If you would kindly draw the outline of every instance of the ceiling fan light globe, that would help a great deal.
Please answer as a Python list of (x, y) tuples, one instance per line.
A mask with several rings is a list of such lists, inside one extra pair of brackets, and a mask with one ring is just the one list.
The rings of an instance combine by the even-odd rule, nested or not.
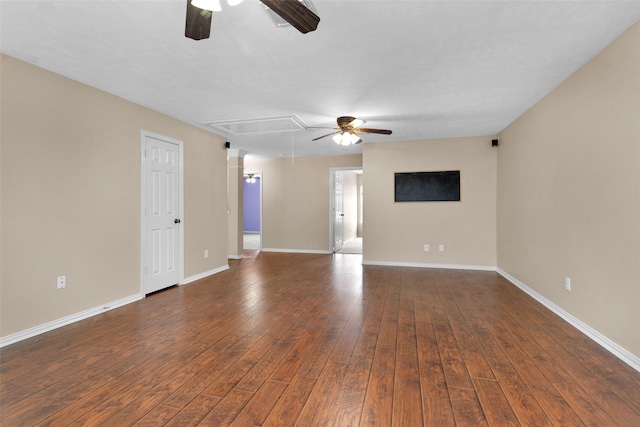
[(342, 145), (342, 141), (343, 135), (342, 133), (337, 133), (339, 134), (335, 134), (332, 138), (333, 139), (335, 143)]
[(222, 11), (221, 5), (219, 0), (192, 0), (191, 3), (194, 6), (201, 9), (208, 10), (213, 12), (217, 12)]
[(348, 139), (350, 144), (356, 144), (360, 139), (360, 137), (354, 132), (352, 131), (345, 135)]

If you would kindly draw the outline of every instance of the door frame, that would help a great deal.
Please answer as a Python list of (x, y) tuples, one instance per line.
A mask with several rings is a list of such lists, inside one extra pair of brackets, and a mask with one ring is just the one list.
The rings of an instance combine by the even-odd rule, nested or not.
[(363, 166), (354, 166), (346, 167), (331, 167), (329, 175), (329, 253), (335, 253), (334, 248), (334, 224), (335, 218), (334, 214), (335, 196), (335, 172), (354, 171), (363, 171)]
[(147, 225), (145, 212), (146, 206), (145, 188), (146, 190), (146, 158), (145, 154), (147, 137), (157, 139), (167, 143), (177, 145), (179, 150), (178, 175), (179, 184), (178, 185), (179, 195), (178, 200), (179, 206), (178, 210), (179, 216), (182, 220), (182, 225), (179, 238), (178, 263), (178, 274), (179, 280), (178, 285), (182, 285), (184, 280), (184, 176), (184, 156), (183, 141), (178, 140), (141, 129), (140, 158), (141, 182), (140, 191), (140, 262), (140, 290), (142, 295), (146, 295), (146, 282), (145, 261), (147, 253), (145, 230)]
[[(244, 170), (243, 173), (243, 187), (244, 185), (244, 179), (245, 181), (244, 175), (253, 174), (259, 178), (259, 205), (260, 227), (260, 244), (259, 251), (262, 251), (263, 245), (263, 172), (255, 170)], [(243, 201), (243, 216), (244, 214), (244, 199)], [(244, 224), (243, 226), (243, 235), (244, 233)], [(243, 196), (244, 198), (244, 191)]]

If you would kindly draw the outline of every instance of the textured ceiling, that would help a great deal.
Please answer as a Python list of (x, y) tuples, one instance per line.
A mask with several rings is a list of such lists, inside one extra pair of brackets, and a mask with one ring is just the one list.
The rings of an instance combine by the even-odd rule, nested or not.
[[(317, 31), (303, 35), (291, 27), (276, 28), (259, 1), (246, 0), (233, 8), (223, 2), (223, 11), (214, 15), (210, 40), (194, 41), (184, 37), (186, 1), (0, 1), (2, 52), (221, 135), (221, 131), (206, 124), (294, 116), (309, 127), (334, 127), (336, 116), (351, 115), (368, 120), (367, 127), (393, 129), (393, 136), (363, 134), (364, 143), (373, 142), (489, 135), (496, 135), (638, 20), (640, 16), (640, 1), (453, 1), (313, 0), (320, 21)], [(327, 128), (227, 135), (231, 145), (261, 156), (303, 156), (359, 153), (361, 145), (344, 150), (327, 138), (314, 143), (310, 140), (328, 132)]]

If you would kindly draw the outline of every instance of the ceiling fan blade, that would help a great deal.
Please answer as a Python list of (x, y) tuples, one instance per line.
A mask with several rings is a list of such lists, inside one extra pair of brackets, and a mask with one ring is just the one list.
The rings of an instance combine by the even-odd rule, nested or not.
[(307, 33), (316, 30), (318, 24), (320, 20), (318, 16), (302, 4), (297, 0), (259, 0), (286, 21), (302, 33)]
[(210, 35), (212, 16), (212, 12), (196, 7), (191, 4), (191, 0), (186, 0), (187, 4), (186, 15), (185, 36), (194, 40), (208, 39)]
[(358, 128), (364, 124), (366, 123), (366, 121), (362, 119), (358, 119), (356, 118), (347, 125), (350, 128)]
[(363, 128), (357, 128), (353, 130), (355, 130), (359, 132), (369, 133), (382, 134), (388, 135), (392, 134), (392, 131), (390, 130), (377, 129)]
[(338, 131), (333, 132), (316, 138), (312, 139), (312, 141), (316, 141), (323, 138), (339, 133), (340, 133), (339, 129)]

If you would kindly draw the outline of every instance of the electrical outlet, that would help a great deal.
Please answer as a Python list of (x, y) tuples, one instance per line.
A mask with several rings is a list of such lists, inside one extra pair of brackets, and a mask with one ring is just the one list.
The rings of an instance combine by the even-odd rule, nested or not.
[(430, 248), (429, 244), (425, 244), (424, 247), (424, 251), (427, 252), (431, 249)]
[(565, 288), (567, 291), (571, 291), (571, 279), (569, 277), (565, 277)]
[(209, 253), (208, 250), (205, 250), (204, 253), (204, 257), (205, 259), (209, 257)]
[(439, 251), (442, 252), (446, 249), (445, 248), (444, 244), (440, 244), (439, 247)]
[(62, 289), (66, 287), (66, 276), (59, 276), (57, 279), (57, 289)]

